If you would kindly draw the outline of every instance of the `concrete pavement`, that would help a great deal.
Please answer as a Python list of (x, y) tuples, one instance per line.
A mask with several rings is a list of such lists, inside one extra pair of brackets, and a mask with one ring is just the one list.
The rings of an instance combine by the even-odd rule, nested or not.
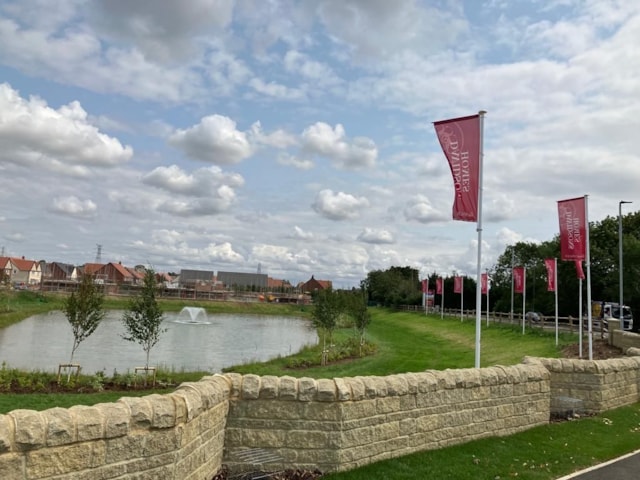
[(636, 480), (640, 477), (640, 450), (631, 453), (602, 464), (562, 477), (556, 480)]

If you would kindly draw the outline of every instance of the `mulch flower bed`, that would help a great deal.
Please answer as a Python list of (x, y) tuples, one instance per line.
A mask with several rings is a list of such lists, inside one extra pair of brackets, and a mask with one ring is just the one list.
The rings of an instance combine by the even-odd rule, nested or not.
[(288, 469), (281, 472), (275, 472), (271, 473), (267, 472), (251, 472), (239, 474), (231, 474), (224, 465), (221, 470), (211, 480), (314, 480), (322, 477), (322, 473), (317, 470), (312, 471), (300, 469)]

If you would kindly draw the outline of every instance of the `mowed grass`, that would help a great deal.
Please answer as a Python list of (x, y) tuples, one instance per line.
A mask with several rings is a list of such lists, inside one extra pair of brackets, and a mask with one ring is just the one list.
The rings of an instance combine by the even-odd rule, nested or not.
[[(292, 364), (291, 358), (278, 358), (268, 362), (234, 366), (224, 370), (242, 373), (252, 373), (262, 375), (284, 375), (318, 378), (349, 377), (364, 375), (385, 375), (434, 369), (439, 370), (450, 368), (472, 368), (475, 364), (475, 319), (465, 319), (462, 323), (459, 318), (449, 317), (441, 319), (439, 315), (428, 315), (412, 312), (400, 312), (377, 308), (372, 308), (372, 323), (367, 330), (367, 339), (376, 346), (376, 352), (365, 357), (336, 363), (332, 365), (298, 369), (288, 367)], [(511, 325), (490, 323), (488, 327), (483, 319), (481, 334), (481, 366), (519, 364), (525, 356), (559, 357), (562, 346), (577, 342), (577, 335), (564, 333), (559, 336), (559, 346), (555, 345), (555, 332), (528, 329), (523, 336), (521, 327)], [(307, 348), (297, 356), (302, 358), (319, 357), (320, 348)], [(336, 334), (337, 338), (355, 334), (352, 329), (344, 329)]]
[(421, 452), (394, 459), (379, 462), (346, 472), (325, 475), (326, 480), (369, 480), (373, 479), (396, 480), (424, 479), (479, 480), (503, 480), (515, 478), (525, 480), (551, 480), (622, 455), (640, 449), (640, 403), (607, 412), (598, 416), (537, 427), (508, 437), (491, 437), (437, 450)]

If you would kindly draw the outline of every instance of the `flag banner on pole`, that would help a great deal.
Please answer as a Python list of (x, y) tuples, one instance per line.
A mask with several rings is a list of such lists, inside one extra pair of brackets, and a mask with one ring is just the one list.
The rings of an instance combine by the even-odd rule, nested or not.
[(547, 272), (547, 291), (552, 292), (556, 291), (555, 279), (556, 275), (555, 272), (556, 266), (556, 262), (555, 258), (548, 258), (544, 260), (544, 261)]
[(483, 295), (487, 295), (488, 291), (488, 275), (487, 273), (483, 273), (482, 275), (481, 273), (481, 292)]
[(474, 222), (478, 220), (478, 200), (480, 165), (480, 114), (466, 117), (434, 122), (434, 126), (441, 146), (450, 166), (455, 190), (454, 202), (452, 212), (454, 220)]
[(428, 280), (424, 279), (422, 281), (422, 293), (427, 293), (427, 281)]
[(454, 293), (462, 293), (463, 289), (463, 277), (461, 276), (455, 276), (454, 279)]
[(514, 293), (524, 293), (525, 283), (525, 267), (513, 267)]
[(561, 255), (561, 260), (585, 260), (586, 256), (586, 248), (585, 244), (587, 223), (586, 220), (586, 211), (585, 196), (573, 199), (558, 201), (558, 209), (560, 233)]
[(436, 294), (441, 295), (442, 295), (443, 287), (443, 281), (442, 277), (440, 277), (436, 279)]
[(575, 263), (577, 278), (583, 280), (585, 279), (585, 276), (582, 265), (582, 261), (577, 260), (573, 263)]

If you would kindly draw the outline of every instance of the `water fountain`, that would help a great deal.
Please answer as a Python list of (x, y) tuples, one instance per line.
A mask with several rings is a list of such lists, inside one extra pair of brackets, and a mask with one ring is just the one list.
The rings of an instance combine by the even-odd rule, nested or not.
[(198, 307), (183, 307), (178, 316), (175, 323), (199, 324), (203, 324), (207, 325), (211, 323), (208, 320), (207, 314), (204, 308)]

